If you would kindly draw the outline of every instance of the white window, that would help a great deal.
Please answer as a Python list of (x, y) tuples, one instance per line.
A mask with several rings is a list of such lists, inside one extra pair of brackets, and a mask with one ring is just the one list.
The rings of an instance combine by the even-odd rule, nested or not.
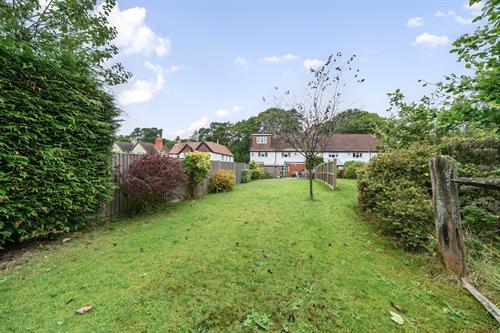
[(283, 157), (291, 157), (291, 153), (287, 152), (282, 152), (281, 155)]
[(258, 136), (256, 139), (256, 143), (259, 144), (267, 144), (267, 136)]
[(328, 157), (331, 158), (338, 158), (339, 154), (338, 156), (338, 153), (328, 153)]
[(353, 158), (360, 158), (362, 157), (362, 153), (360, 152), (354, 152), (353, 154)]
[(267, 157), (268, 155), (268, 153), (266, 152), (259, 152), (258, 155), (260, 157)]

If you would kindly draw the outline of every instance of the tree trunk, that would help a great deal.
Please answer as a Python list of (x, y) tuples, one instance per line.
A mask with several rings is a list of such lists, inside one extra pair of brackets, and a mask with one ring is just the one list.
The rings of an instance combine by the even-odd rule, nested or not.
[(309, 186), (310, 200), (312, 200), (314, 199), (313, 190), (313, 178), (312, 169), (308, 169), (309, 177)]

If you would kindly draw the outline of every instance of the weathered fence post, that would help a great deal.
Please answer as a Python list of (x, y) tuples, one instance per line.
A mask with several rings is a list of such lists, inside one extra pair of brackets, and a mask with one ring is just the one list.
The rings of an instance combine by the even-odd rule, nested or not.
[(434, 218), (440, 253), (447, 268), (457, 274), (459, 278), (467, 277), (467, 271), (466, 250), (462, 233), (460, 214), (460, 210), (457, 184), (451, 180), (457, 177), (457, 170), (456, 161), (452, 158), (448, 156), (439, 156), (430, 160), (430, 168), (433, 196)]

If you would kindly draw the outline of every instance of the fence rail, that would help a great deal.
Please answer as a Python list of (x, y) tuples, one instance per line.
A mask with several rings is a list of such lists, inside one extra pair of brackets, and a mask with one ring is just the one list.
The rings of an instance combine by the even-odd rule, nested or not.
[[(130, 154), (114, 153), (110, 158), (110, 162), (114, 171), (113, 178), (115, 186), (111, 194), (112, 200), (106, 204), (101, 213), (102, 217), (108, 218), (119, 215), (127, 211), (129, 207), (128, 201), (120, 187), (120, 179), (119, 174), (127, 171), (132, 162), (142, 156), (137, 154)], [(199, 185), (198, 183), (197, 193), (201, 195), (208, 193), (208, 187), (210, 178), (219, 170), (221, 169), (234, 171), (237, 183), (241, 183), (241, 171), (249, 167), (247, 163), (233, 162), (211, 161), (211, 165), (209, 174)], [(183, 187), (178, 190), (178, 196), (183, 197), (187, 192), (187, 187)], [(169, 199), (165, 197), (165, 201), (166, 203)]]
[(322, 181), (334, 190), (336, 189), (337, 177), (337, 163), (336, 165), (337, 160), (333, 159), (332, 161), (326, 162), (318, 166), (313, 169), (313, 173), (315, 178)]

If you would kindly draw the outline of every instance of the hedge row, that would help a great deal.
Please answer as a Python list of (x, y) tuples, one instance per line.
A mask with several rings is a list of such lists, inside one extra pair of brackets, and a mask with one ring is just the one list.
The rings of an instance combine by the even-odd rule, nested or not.
[(65, 232), (85, 222), (85, 217), (97, 211), (107, 199), (111, 185), (110, 152), (117, 124), (115, 120), (119, 112), (115, 106), (112, 98), (93, 77), (92, 73), (70, 55), (55, 59), (43, 59), (32, 53), (29, 46), (7, 44), (6, 40), (0, 39), (0, 228), (0, 249), (5, 243)]
[[(459, 162), (459, 176), (478, 176), (482, 177), (497, 174), (500, 164), (500, 139), (496, 138), (470, 140), (456, 140), (440, 146), (433, 146), (418, 144), (405, 149), (397, 149), (380, 154), (360, 170), (358, 178), (358, 203), (362, 210), (368, 213), (389, 233), (395, 236), (408, 249), (435, 248), (431, 184), (429, 172), (429, 160), (437, 154), (449, 154)], [(472, 251), (480, 252), (485, 244), (499, 248), (498, 223), (498, 205), (499, 191), (486, 190), (467, 186), (460, 186), (460, 197), (463, 227), (467, 235), (468, 244)]]

